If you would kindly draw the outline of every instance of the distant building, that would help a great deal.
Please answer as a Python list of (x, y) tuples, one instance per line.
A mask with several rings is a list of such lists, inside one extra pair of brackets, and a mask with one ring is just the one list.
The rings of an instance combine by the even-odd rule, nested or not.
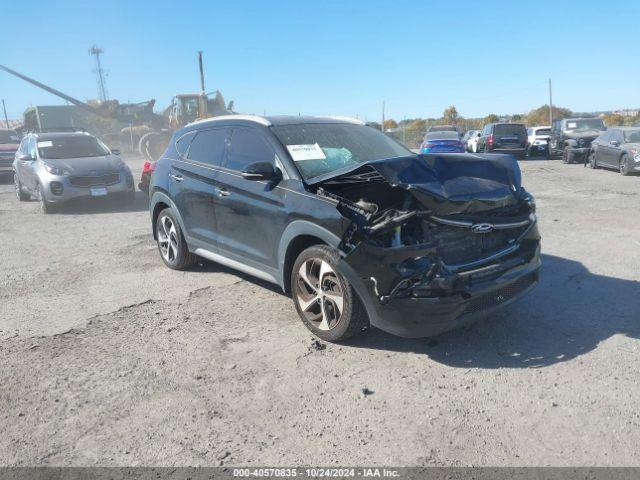
[(617, 110), (612, 113), (625, 117), (635, 117), (639, 115), (640, 115), (640, 109), (624, 109), (620, 110)]

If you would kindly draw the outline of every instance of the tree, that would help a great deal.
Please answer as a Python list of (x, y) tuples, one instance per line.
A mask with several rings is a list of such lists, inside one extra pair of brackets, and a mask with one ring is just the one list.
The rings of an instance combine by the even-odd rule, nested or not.
[(397, 128), (398, 127), (398, 123), (395, 120), (391, 119), (387, 119), (384, 123), (384, 129), (385, 131)]
[(452, 125), (456, 125), (458, 121), (459, 117), (457, 110), (455, 106), (452, 105), (443, 111), (443, 119), (446, 124)]
[(483, 122), (484, 124), (491, 123), (495, 123), (499, 121), (499, 117), (495, 114), (490, 114), (485, 117)]
[(604, 123), (608, 126), (619, 126), (624, 124), (624, 117), (618, 114), (608, 114), (603, 117), (603, 119)]
[[(547, 125), (549, 122), (549, 104), (540, 107), (529, 112), (527, 116), (527, 124), (532, 126), (539, 125)], [(553, 106), (553, 120), (560, 120), (571, 116), (572, 114), (571, 110), (565, 108)]]

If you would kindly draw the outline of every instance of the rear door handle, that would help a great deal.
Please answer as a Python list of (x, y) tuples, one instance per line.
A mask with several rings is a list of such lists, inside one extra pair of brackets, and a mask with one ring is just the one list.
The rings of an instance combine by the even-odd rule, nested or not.
[(178, 174), (169, 174), (170, 178), (178, 182), (184, 181), (183, 180), (183, 176)]

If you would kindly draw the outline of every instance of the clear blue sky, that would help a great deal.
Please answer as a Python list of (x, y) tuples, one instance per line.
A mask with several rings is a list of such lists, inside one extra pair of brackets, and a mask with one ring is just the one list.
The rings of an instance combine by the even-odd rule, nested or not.
[[(196, 92), (199, 88), (196, 51), (204, 50), (207, 90), (219, 89), (243, 113), (292, 114), (343, 114), (378, 121), (382, 99), (386, 100), (388, 118), (439, 116), (445, 107), (453, 103), (463, 116), (524, 112), (547, 102), (547, 77), (554, 81), (554, 103), (577, 111), (640, 107), (640, 67), (637, 35), (640, 3), (636, 1), (433, 1), (350, 1), (346, 0), (248, 1), (199, 1), (115, 0), (101, 1), (3, 0), (0, 39), (0, 62), (83, 100), (97, 97), (92, 59), (86, 51), (94, 43), (105, 49), (103, 64), (108, 71), (107, 85), (110, 97), (130, 102), (156, 98), (158, 107), (164, 108), (176, 92)], [(0, 71), (0, 97), (5, 98), (10, 116), (18, 119), (29, 104), (61, 104), (58, 99)]]

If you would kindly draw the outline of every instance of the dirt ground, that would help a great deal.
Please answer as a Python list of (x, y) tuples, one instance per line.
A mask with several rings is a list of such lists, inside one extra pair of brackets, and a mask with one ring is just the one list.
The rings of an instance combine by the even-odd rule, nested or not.
[[(0, 185), (0, 243), (4, 252), (0, 274), (0, 465), (364, 465), (526, 466), (640, 465), (640, 382), (640, 178), (553, 161), (521, 161), (525, 187), (537, 197), (544, 256), (541, 285), (529, 296), (479, 324), (432, 339), (405, 340), (375, 330), (346, 344), (317, 344), (298, 319), (290, 299), (271, 286), (207, 262), (186, 273), (164, 268), (152, 239), (145, 200), (141, 193), (134, 208), (106, 205), (76, 207), (51, 216), (40, 214), (36, 203), (18, 203), (9, 180)], [(143, 162), (129, 158), (137, 179)]]

